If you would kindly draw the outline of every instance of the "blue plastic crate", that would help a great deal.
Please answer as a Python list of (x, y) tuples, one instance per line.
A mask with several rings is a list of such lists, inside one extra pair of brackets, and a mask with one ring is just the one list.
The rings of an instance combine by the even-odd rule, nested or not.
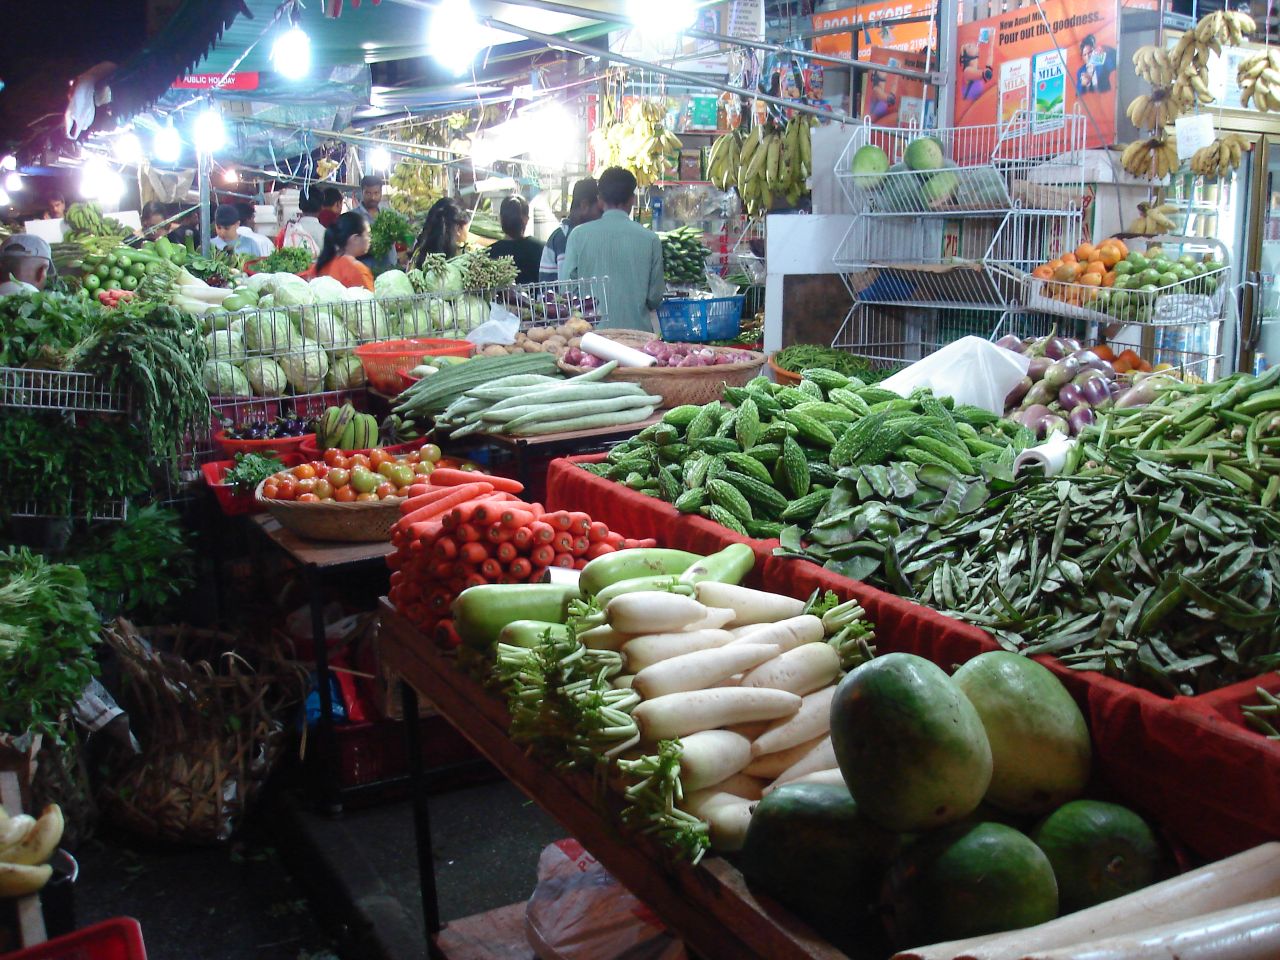
[(670, 342), (700, 342), (733, 339), (739, 335), (745, 296), (735, 296), (723, 298), (695, 299), (665, 299), (657, 310), (662, 338)]

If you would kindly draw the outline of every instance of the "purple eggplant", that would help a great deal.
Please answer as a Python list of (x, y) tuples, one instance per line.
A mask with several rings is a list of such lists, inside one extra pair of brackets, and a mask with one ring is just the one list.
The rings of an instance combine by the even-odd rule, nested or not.
[(1081, 396), (1085, 402), (1094, 407), (1103, 405), (1110, 401), (1111, 397), (1110, 381), (1099, 375), (1087, 379), (1082, 383), (1078, 383), (1078, 388)]
[(1043, 379), (1046, 370), (1052, 365), (1053, 361), (1043, 356), (1036, 356), (1031, 359), (1027, 374), (1034, 382)]
[(1044, 345), (1043, 355), (1052, 360), (1059, 360), (1071, 353), (1071, 349), (1063, 339), (1056, 336), (1050, 336), (1046, 341)]
[(1070, 434), (1070, 426), (1067, 420), (1056, 414), (1051, 413), (1039, 419), (1035, 429), (1038, 437), (1044, 439), (1057, 432)]
[(1048, 405), (1056, 399), (1057, 388), (1043, 380), (1034, 384), (1023, 398), (1022, 404), (1024, 409), (1037, 405)]
[(1019, 354), (1023, 353), (1025, 348), (1021, 339), (1011, 334), (1002, 337), (996, 341), (995, 345), (1002, 348)]
[(1062, 408), (1067, 411), (1072, 411), (1084, 401), (1084, 397), (1081, 388), (1072, 383), (1068, 383), (1060, 388), (1058, 394), (1058, 401)]
[(1082, 349), (1080, 341), (1075, 338), (1069, 337), (1063, 337), (1065, 338), (1060, 338), (1069, 350), (1071, 352), (1078, 352)]
[(1038, 422), (1044, 417), (1052, 413), (1046, 404), (1033, 404), (1014, 415), (1012, 420), (1029, 429), (1035, 430)]
[(1006, 397), (1004, 404), (1006, 410), (1018, 406), (1027, 393), (1033, 385), (1031, 378), (1024, 376), (1013, 388)]
[(1088, 406), (1081, 405), (1074, 408), (1068, 416), (1068, 421), (1072, 435), (1079, 435), (1086, 426), (1092, 425), (1097, 420), (1094, 411)]
[(1079, 361), (1069, 356), (1055, 361), (1044, 373), (1043, 382), (1056, 390), (1070, 382), (1079, 372), (1080, 368)]

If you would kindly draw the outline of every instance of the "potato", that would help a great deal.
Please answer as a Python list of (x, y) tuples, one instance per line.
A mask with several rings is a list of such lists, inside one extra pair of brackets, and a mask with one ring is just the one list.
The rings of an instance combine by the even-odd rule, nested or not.
[(566, 338), (556, 335), (544, 340), (544, 345), (554, 345), (559, 348), (564, 348), (566, 345)]
[(539, 343), (543, 342), (553, 335), (551, 328), (543, 327), (536, 327), (528, 331), (527, 335), (530, 340)]
[(564, 325), (571, 331), (572, 335), (579, 336), (588, 332), (591, 332), (592, 328), (591, 324), (580, 318), (573, 318)]
[(573, 336), (575, 334), (567, 322), (554, 328), (555, 335), (559, 336), (566, 340)]
[(540, 343), (531, 341), (524, 344), (524, 348), (525, 352), (530, 353), (544, 352), (544, 345)]
[(567, 341), (567, 347), (570, 348), (580, 347), (582, 337), (578, 336), (574, 336)]
[(508, 348), (501, 345), (491, 344), (482, 348), (480, 352), (481, 356), (499, 357), (508, 355)]

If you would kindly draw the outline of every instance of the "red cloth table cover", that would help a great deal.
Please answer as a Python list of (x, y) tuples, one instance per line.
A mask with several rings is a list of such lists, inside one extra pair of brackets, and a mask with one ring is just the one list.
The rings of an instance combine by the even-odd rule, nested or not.
[[(1176, 840), (1203, 856), (1217, 859), (1280, 836), (1280, 742), (1270, 741), (1239, 724), (1239, 703), (1252, 700), (1253, 681), (1202, 696), (1168, 699), (1095, 672), (1071, 670), (1049, 656), (1039, 660), (1056, 673), (1080, 705), (1094, 738), (1095, 775), (1116, 797), (1156, 819)], [(860, 602), (875, 625), (879, 652), (903, 651), (927, 657), (949, 671), (978, 653), (1000, 647), (986, 631), (805, 561), (774, 557), (777, 540), (750, 540), (698, 515), (682, 515), (671, 505), (580, 469), (580, 464), (599, 461), (604, 454), (553, 461), (547, 479), (547, 508), (582, 511), (631, 537), (655, 537), (661, 545), (708, 555), (734, 542), (748, 543), (758, 556), (751, 584), (801, 598), (820, 588)], [(1280, 675), (1271, 674), (1261, 684), (1280, 691)]]

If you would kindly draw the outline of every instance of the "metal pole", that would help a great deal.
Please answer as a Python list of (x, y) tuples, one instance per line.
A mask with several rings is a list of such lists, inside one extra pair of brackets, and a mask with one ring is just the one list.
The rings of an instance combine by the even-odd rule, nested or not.
[(712, 88), (737, 95), (774, 104), (783, 108), (812, 114), (819, 117), (844, 123), (860, 123), (857, 118), (843, 113), (826, 111), (798, 101), (792, 101), (755, 91), (726, 84), (701, 76), (686, 73), (663, 66), (605, 50), (577, 43), (558, 36), (545, 34), (489, 17), (481, 20), (484, 25), (543, 43), (547, 46), (655, 72), (690, 85)]
[(211, 154), (201, 151), (198, 155), (198, 171), (200, 218), (201, 254), (206, 257), (209, 255), (211, 218), (210, 203)]

